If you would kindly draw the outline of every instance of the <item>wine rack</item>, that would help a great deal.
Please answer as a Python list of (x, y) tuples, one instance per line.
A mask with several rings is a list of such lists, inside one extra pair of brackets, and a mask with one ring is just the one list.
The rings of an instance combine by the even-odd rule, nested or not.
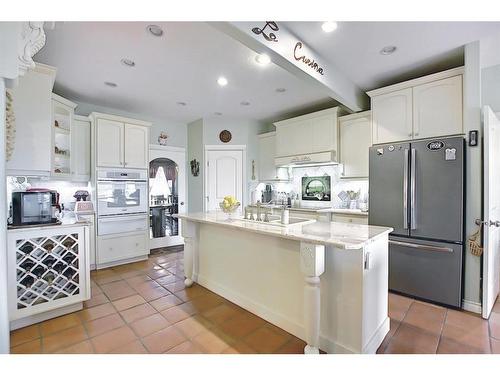
[(46, 311), (83, 300), (87, 297), (88, 269), (86, 254), (85, 232), (84, 227), (71, 228), (47, 229), (13, 231), (9, 236), (9, 309), (18, 317)]

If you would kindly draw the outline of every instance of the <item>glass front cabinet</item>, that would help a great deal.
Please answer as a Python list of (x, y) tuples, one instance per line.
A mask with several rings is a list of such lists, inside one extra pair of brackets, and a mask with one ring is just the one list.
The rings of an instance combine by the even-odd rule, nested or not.
[(59, 179), (71, 179), (71, 159), (72, 157), (71, 148), (72, 139), (71, 134), (73, 122), (74, 110), (76, 108), (76, 104), (55, 94), (52, 94), (52, 166), (51, 175)]

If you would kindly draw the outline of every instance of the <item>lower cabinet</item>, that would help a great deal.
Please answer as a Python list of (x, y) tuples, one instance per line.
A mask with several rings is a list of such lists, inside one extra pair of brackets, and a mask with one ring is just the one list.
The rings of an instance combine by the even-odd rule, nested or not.
[(85, 225), (77, 226), (36, 228), (32, 229), (14, 229), (8, 231), (8, 304), (11, 329), (16, 329), (71, 312), (81, 309), (81, 303), (90, 298), (90, 275), (88, 253), (89, 226)]
[(89, 235), (88, 239), (89, 257), (89, 263), (91, 271), (96, 269), (96, 233), (95, 214), (81, 214), (79, 215), (85, 219), (89, 222)]
[(360, 224), (368, 225), (368, 216), (339, 214), (335, 213), (332, 216), (332, 221), (337, 222), (347, 223)]
[(113, 263), (117, 263), (126, 260), (134, 261), (149, 254), (148, 233), (143, 231), (137, 233), (132, 232), (125, 235), (121, 234), (117, 234), (98, 236), (97, 243), (97, 268), (104, 268)]

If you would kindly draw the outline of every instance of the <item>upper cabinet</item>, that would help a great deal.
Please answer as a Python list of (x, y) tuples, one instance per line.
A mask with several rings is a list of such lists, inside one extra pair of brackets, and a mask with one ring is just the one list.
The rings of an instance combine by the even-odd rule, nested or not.
[(446, 135), (454, 135), (463, 133), (462, 86), (462, 75), (452, 77), (420, 85), (413, 88), (413, 124), (414, 136), (420, 138), (425, 138)]
[(408, 140), (412, 138), (412, 89), (409, 88), (377, 96), (372, 98), (372, 106), (373, 126), (372, 130), (374, 143), (382, 143)]
[(273, 123), (276, 127), (276, 165), (283, 165), (289, 163), (306, 162), (310, 162), (318, 160), (332, 161), (336, 161), (338, 144), (337, 135), (337, 125), (338, 107), (333, 108)]
[(463, 68), (456, 68), (447, 71), (427, 76), (368, 92), (371, 98), (373, 143), (376, 144), (455, 135), (463, 134), (463, 93), (462, 82)]
[(371, 129), (371, 111), (367, 111), (345, 116), (339, 117), (340, 160), (339, 161), (343, 166), (342, 178), (367, 178), (369, 169), (369, 148), (372, 144), (371, 140), (372, 136)]
[(52, 177), (60, 179), (70, 179), (72, 176), (72, 160), (82, 155), (73, 155), (73, 150), (72, 138), (74, 110), (77, 105), (56, 94), (52, 94), (52, 153), (51, 158), (52, 162), (51, 173)]
[(139, 168), (143, 169), (148, 168), (149, 160), (149, 128), (151, 124), (143, 121), (116, 116), (97, 113), (91, 114), (96, 131), (96, 167)]
[(147, 168), (149, 163), (149, 128), (144, 126), (128, 124), (126, 122), (124, 129), (125, 139), (124, 156), (125, 166), (128, 168)]
[(74, 181), (89, 181), (91, 176), (91, 125), (88, 117), (74, 115), (71, 135), (71, 149), (72, 153), (71, 164), (71, 179)]
[(50, 176), (52, 168), (52, 92), (56, 73), (56, 68), (37, 63), (35, 69), (29, 71), (23, 76), (19, 77), (19, 84), (12, 89), (13, 107), (15, 118), (15, 130), (14, 149), (10, 159), (6, 165), (8, 175)]
[(259, 181), (264, 182), (285, 180), (289, 180), (288, 172), (286, 168), (278, 168), (275, 166), (276, 146), (276, 132), (269, 132), (267, 133), (259, 134), (259, 154), (258, 175)]

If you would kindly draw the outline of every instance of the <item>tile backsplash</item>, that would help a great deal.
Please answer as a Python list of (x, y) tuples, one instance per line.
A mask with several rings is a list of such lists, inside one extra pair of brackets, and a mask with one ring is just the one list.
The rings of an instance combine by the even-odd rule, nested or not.
[(49, 180), (40, 178), (22, 177), (7, 177), (7, 192), (8, 202), (10, 205), (11, 195), (12, 191), (19, 190), (24, 190), (28, 188), (45, 188), (58, 191), (60, 195), (60, 202), (64, 204), (66, 209), (73, 209), (73, 204), (76, 200), (73, 196), (77, 190), (88, 190), (91, 194), (90, 184), (86, 182), (79, 182), (63, 181)]
[[(367, 209), (368, 201), (368, 179), (363, 179), (347, 180), (341, 179), (342, 165), (328, 165), (326, 166), (298, 167), (291, 169), (291, 183), (278, 183), (274, 184), (274, 189), (279, 192), (298, 194), (300, 201), (300, 207), (309, 208), (320, 208), (324, 207), (343, 208), (356, 208)], [(331, 201), (318, 201), (302, 200), (302, 177), (312, 177), (315, 176), (331, 176)], [(359, 195), (352, 203), (348, 196), (350, 191), (352, 195)]]

